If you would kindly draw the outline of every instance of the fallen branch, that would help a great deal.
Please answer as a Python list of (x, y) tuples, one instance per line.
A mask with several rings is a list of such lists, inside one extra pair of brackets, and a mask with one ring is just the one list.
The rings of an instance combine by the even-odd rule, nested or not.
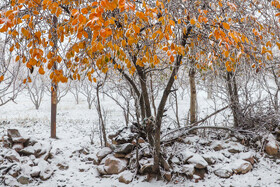
[(169, 132), (162, 137), (162, 139), (170, 134), (172, 134), (178, 131), (185, 131), (185, 130), (193, 127), (198, 125), (198, 124), (202, 123), (211, 117), (215, 115), (228, 108), (230, 106), (228, 105), (218, 110), (202, 119), (196, 122), (191, 124), (191, 126), (179, 128), (170, 132)]

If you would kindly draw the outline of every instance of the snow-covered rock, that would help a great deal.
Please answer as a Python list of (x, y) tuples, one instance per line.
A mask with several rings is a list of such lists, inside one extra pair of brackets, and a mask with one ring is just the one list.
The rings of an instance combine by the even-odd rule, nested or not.
[(239, 154), (239, 158), (249, 162), (253, 165), (255, 161), (254, 156), (255, 154), (252, 152), (243, 152)]
[(30, 182), (30, 178), (26, 176), (21, 176), (16, 180), (21, 184), (29, 184)]
[(39, 177), (41, 171), (39, 166), (36, 166), (32, 167), (32, 169), (30, 175), (33, 177)]
[(268, 139), (267, 137), (267, 142), (265, 146), (265, 150), (267, 154), (271, 155), (275, 155), (278, 154), (279, 150), (279, 146), (275, 138), (272, 134), (269, 134)]
[(220, 141), (213, 141), (211, 147), (212, 149), (216, 151), (220, 151), (220, 150), (224, 149), (224, 147)]
[(16, 151), (18, 152), (24, 148), (23, 143), (15, 143), (12, 148)]
[(228, 147), (228, 151), (231, 153), (239, 153), (243, 151), (244, 150), (244, 146), (237, 142), (231, 142)]
[(27, 147), (26, 147), (20, 150), (19, 153), (22, 154), (26, 156), (28, 156), (35, 153), (35, 151), (33, 147), (34, 146), (29, 146)]
[(207, 167), (208, 165), (208, 164), (202, 156), (197, 154), (194, 154), (192, 157), (187, 160), (188, 163), (193, 164), (195, 168), (202, 169)]
[(20, 156), (15, 150), (11, 149), (9, 150), (5, 153), (5, 158), (6, 158), (11, 161), (13, 162), (14, 161), (19, 162), (20, 160)]
[(11, 140), (13, 143), (24, 143), (29, 139), (27, 138), (22, 137), (18, 130), (16, 129), (8, 129), (7, 132), (8, 136)]
[(125, 171), (121, 173), (119, 177), (119, 182), (123, 183), (128, 184), (133, 180), (133, 175), (134, 177), (133, 173), (132, 173), (129, 171)]
[(40, 179), (42, 180), (46, 180), (50, 178), (54, 171), (50, 164), (46, 161), (44, 160), (40, 160), (39, 164), (38, 162), (38, 166), (40, 169)]
[(244, 174), (248, 172), (252, 169), (252, 164), (249, 162), (244, 160), (238, 159), (240, 160), (236, 160), (234, 163), (233, 162), (231, 166), (234, 173), (239, 174)]
[(114, 151), (115, 153), (120, 154), (127, 154), (131, 152), (133, 150), (134, 146), (132, 143), (127, 143), (123, 144), (117, 145), (115, 150)]
[(186, 150), (180, 153), (178, 157), (179, 157), (182, 163), (186, 163), (188, 160), (189, 159), (196, 153), (191, 152), (190, 150), (186, 149)]
[(185, 164), (187, 165), (183, 165), (180, 171), (182, 173), (190, 177), (192, 177), (194, 174), (195, 170), (194, 165), (190, 164)]
[(228, 178), (232, 176), (233, 174), (233, 172), (231, 168), (227, 167), (222, 167), (224, 168), (220, 168), (214, 171), (214, 174), (219, 177), (224, 178)]
[(107, 174), (118, 174), (123, 171), (124, 171), (127, 165), (127, 160), (123, 159), (120, 159), (113, 156), (108, 156), (110, 157), (106, 157), (105, 163), (105, 167), (104, 168)]
[(105, 147), (103, 148), (99, 151), (98, 151), (96, 155), (99, 161), (100, 161), (104, 158), (113, 151), (112, 150), (112, 149), (108, 147)]

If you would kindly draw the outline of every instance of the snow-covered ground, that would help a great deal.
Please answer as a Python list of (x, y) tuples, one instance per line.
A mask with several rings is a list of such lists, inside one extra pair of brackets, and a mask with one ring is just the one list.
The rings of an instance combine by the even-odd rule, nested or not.
[[(64, 163), (70, 167), (65, 170), (61, 170), (57, 169), (49, 180), (42, 182), (34, 182), (29, 186), (44, 186), (48, 187), (63, 186), (98, 186), (102, 187), (123, 186), (150, 186), (152, 187), (163, 186), (234, 186), (239, 187), (244, 186), (264, 186), (275, 187), (280, 186), (280, 160), (275, 162), (265, 157), (260, 156), (259, 163), (255, 164), (252, 171), (243, 175), (234, 175), (227, 179), (223, 179), (211, 174), (207, 175), (205, 179), (196, 183), (195, 180), (188, 180), (183, 183), (174, 184), (161, 181), (144, 182), (144, 177), (134, 181), (128, 185), (118, 182), (118, 177), (113, 175), (109, 178), (103, 178), (99, 177), (96, 167), (88, 160), (94, 156), (100, 148), (100, 144), (98, 132), (98, 117), (95, 108), (91, 110), (87, 109), (87, 104), (84, 98), (81, 98), (80, 104), (75, 104), (75, 100), (71, 94), (66, 95), (61, 101), (58, 106), (57, 125), (57, 135), (58, 139), (50, 139), (50, 99), (46, 94), (39, 110), (37, 111), (27, 95), (23, 93), (16, 99), (17, 104), (12, 102), (0, 107), (0, 136), (4, 136), (9, 128), (14, 128), (19, 129), (20, 133), (23, 135), (32, 137), (43, 142), (50, 142), (52, 146), (52, 150), (55, 154), (51, 164)], [(107, 131), (110, 132), (115, 130), (124, 126), (124, 121), (121, 109), (110, 100), (110, 99), (102, 99), (102, 104), (107, 114)], [(210, 105), (212, 101), (206, 99), (205, 94), (200, 94), (198, 100), (201, 117), (211, 113)], [(184, 100), (179, 100), (180, 116), (183, 119), (188, 110), (188, 100), (186, 96)], [(90, 145), (90, 136), (93, 130), (94, 134), (94, 144)], [(78, 153), (83, 149), (88, 149), (88, 154)], [(169, 114), (173, 113), (170, 109)]]

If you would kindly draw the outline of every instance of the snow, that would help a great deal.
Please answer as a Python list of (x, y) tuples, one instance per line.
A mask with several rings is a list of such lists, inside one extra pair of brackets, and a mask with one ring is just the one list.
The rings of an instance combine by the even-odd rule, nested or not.
[[(86, 100), (82, 98), (79, 104), (75, 104), (75, 99), (69, 94), (58, 103), (57, 128), (57, 135), (58, 139), (50, 139), (50, 99), (46, 95), (39, 110), (35, 110), (26, 93), (22, 93), (16, 100), (17, 104), (12, 102), (0, 107), (0, 125), (0, 136), (6, 134), (8, 128), (14, 128), (19, 129), (21, 135), (30, 137), (35, 140), (42, 143), (46, 151), (52, 145), (51, 152), (54, 156), (48, 164), (32, 157), (29, 158), (35, 162), (40, 163), (40, 167), (47, 166), (55, 170), (51, 178), (45, 181), (41, 182), (34, 181), (30, 186), (50, 187), (51, 186), (80, 186), (89, 187), (93, 186), (98, 187), (131, 186), (138, 187), (146, 186), (153, 187), (160, 187), (165, 186), (170, 187), (174, 186), (178, 187), (193, 186), (201, 187), (206, 186), (241, 186), (280, 186), (280, 167), (274, 162), (258, 153), (259, 157), (259, 162), (255, 164), (253, 170), (243, 175), (234, 175), (227, 179), (218, 178), (212, 171), (204, 180), (199, 180), (196, 184), (195, 180), (187, 180), (186, 182), (177, 184), (160, 181), (144, 182), (145, 176), (141, 177), (137, 180), (134, 180), (128, 185), (118, 182), (118, 175), (113, 175), (109, 178), (101, 178), (96, 169), (97, 166), (88, 160), (89, 156), (93, 158), (100, 149), (100, 140), (98, 132), (98, 115), (94, 109), (89, 111)], [(107, 98), (101, 98), (104, 109), (107, 113), (107, 128), (108, 132), (114, 132), (125, 125), (122, 112), (112, 101)], [(207, 100), (205, 93), (198, 92), (199, 96), (200, 116), (205, 116), (213, 111), (209, 107), (213, 101)], [(230, 159), (223, 156), (223, 152), (228, 152), (223, 150), (215, 152), (207, 152), (219, 161), (224, 160), (230, 162), (238, 157), (244, 158), (238, 154)], [(188, 106), (188, 99), (184, 100), (179, 100), (180, 116), (182, 118), (187, 114)], [(195, 150), (181, 150), (186, 158), (195, 154)], [(60, 170), (56, 165), (63, 162), (68, 164), (69, 168), (65, 170)], [(6, 156), (10, 155), (14, 155), (20, 160), (24, 159), (14, 151), (10, 150), (9, 152), (5, 152)], [(206, 166), (210, 171), (225, 166), (223, 165), (215, 164), (215, 169), (210, 166)], [(86, 155), (77, 151), (85, 148), (89, 149), (89, 154)], [(90, 136), (93, 131), (94, 144), (90, 144)], [(186, 140), (197, 142), (197, 138), (191, 137)], [(10, 183), (19, 184), (11, 178)], [(215, 124), (220, 120), (217, 117)], [(32, 167), (32, 171), (37, 168)], [(79, 171), (84, 168), (84, 172)], [(37, 145), (33, 146), (35, 150)], [(197, 149), (203, 149), (202, 146)], [(223, 141), (219, 142), (223, 145)], [(29, 169), (26, 165), (26, 170)]]

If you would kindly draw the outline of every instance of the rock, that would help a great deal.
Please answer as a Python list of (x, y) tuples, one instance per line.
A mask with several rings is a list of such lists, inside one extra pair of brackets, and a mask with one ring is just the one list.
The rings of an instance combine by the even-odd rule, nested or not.
[(139, 145), (141, 143), (145, 143), (145, 141), (141, 136), (138, 140)]
[(40, 160), (38, 164), (38, 166), (40, 169), (40, 179), (42, 180), (46, 180), (50, 178), (54, 171), (52, 168), (49, 164), (49, 163), (44, 160)]
[(69, 169), (69, 167), (67, 163), (65, 162), (61, 162), (63, 163), (58, 163), (57, 166), (60, 170), (65, 170)]
[(20, 150), (19, 153), (25, 156), (28, 156), (34, 154), (35, 152), (34, 148), (31, 146), (27, 146), (29, 147), (26, 147)]
[(152, 156), (151, 149), (150, 151), (149, 147), (147, 147), (142, 150), (143, 152), (143, 156), (149, 158), (153, 157)]
[(180, 164), (180, 161), (178, 157), (174, 156), (173, 158), (172, 156), (171, 162), (176, 164)]
[(104, 168), (104, 165), (98, 165), (100, 166), (96, 166), (98, 167), (96, 168), (99, 174), (102, 175), (107, 175), (107, 173)]
[(4, 175), (6, 176), (3, 176), (4, 181), (4, 185), (14, 187), (18, 187), (23, 186), (21, 184), (17, 182), (17, 179), (9, 175)]
[(99, 161), (99, 162), (109, 154), (112, 152), (112, 148), (111, 150), (109, 147), (105, 147), (101, 149), (96, 155)]
[(51, 147), (50, 143), (45, 143), (43, 144), (39, 143), (35, 143), (33, 147), (34, 149), (34, 154), (36, 158), (44, 158), (42, 159), (47, 160), (49, 158), (51, 150), (52, 147)]
[(239, 160), (235, 161), (232, 165), (232, 169), (234, 173), (239, 174), (244, 174), (251, 170), (252, 168), (252, 166), (250, 162), (242, 160)]
[(23, 143), (15, 143), (12, 148), (16, 151), (18, 152), (24, 148)]
[(192, 152), (188, 150), (184, 150), (186, 151), (181, 152), (179, 156), (180, 159), (182, 163), (185, 163), (183, 164), (187, 163), (188, 159), (190, 159), (195, 153)]
[(117, 133), (119, 134), (112, 139), (116, 144), (118, 144), (131, 143), (133, 139), (135, 139), (138, 135), (139, 134), (135, 133), (132, 132), (130, 127), (126, 127), (124, 128)]
[(206, 174), (207, 174), (207, 168), (200, 169), (196, 168), (195, 169), (194, 176), (199, 176), (199, 179), (204, 179)]
[(182, 173), (188, 176), (188, 177), (192, 177), (195, 171), (194, 165), (190, 164), (186, 164), (188, 165), (183, 165), (180, 171), (180, 173)]
[(13, 143), (10, 141), (9, 140), (8, 136), (3, 136), (2, 139), (3, 143), (3, 147), (6, 148), (11, 148)]
[(124, 154), (118, 153), (114, 153), (114, 156), (117, 158), (125, 158), (127, 156)]
[(104, 168), (107, 174), (118, 174), (123, 171), (124, 171), (127, 165), (127, 161), (126, 160), (117, 158), (113, 156), (109, 156), (111, 157), (106, 157), (105, 163), (105, 167)]
[(117, 145), (115, 150), (114, 151), (115, 153), (120, 154), (125, 154), (125, 155), (129, 153), (133, 150), (134, 146), (133, 144), (129, 143), (124, 143), (126, 144)]
[(169, 182), (172, 180), (172, 176), (171, 172), (165, 172), (164, 174), (164, 178)]
[(97, 165), (99, 163), (98, 159), (96, 155), (89, 155), (87, 158), (88, 161), (92, 161), (93, 163), (93, 164)]
[(267, 137), (267, 142), (265, 146), (265, 150), (267, 154), (271, 155), (275, 155), (278, 154), (279, 148), (279, 146), (275, 138), (272, 134), (269, 134), (268, 139)]
[(7, 153), (6, 151), (5, 158), (7, 158), (9, 161), (14, 162), (14, 161), (19, 162), (20, 160), (20, 155), (14, 150), (13, 149), (9, 150)]
[(216, 159), (212, 156), (214, 155), (205, 154), (202, 156), (209, 165), (212, 165), (216, 163)]
[(12, 167), (9, 171), (9, 175), (10, 175), (15, 178), (19, 176), (21, 170), (20, 166), (16, 165)]
[(194, 154), (192, 157), (187, 160), (188, 163), (193, 164), (195, 168), (202, 169), (207, 167), (208, 165), (208, 164), (204, 159), (203, 157), (197, 154)]
[(255, 161), (254, 156), (255, 155), (251, 152), (244, 152), (246, 153), (241, 153), (239, 154), (239, 158), (249, 162), (253, 165)]
[(224, 167), (226, 168), (220, 168), (214, 171), (214, 174), (219, 177), (224, 178), (228, 178), (232, 176), (233, 174), (233, 173), (232, 169), (228, 168)]
[(133, 173), (132, 173), (129, 171), (126, 171), (122, 172), (119, 178), (119, 182), (123, 183), (128, 184), (133, 180), (133, 175), (134, 177)]
[(148, 163), (143, 165), (142, 165), (139, 171), (141, 174), (147, 174), (152, 173), (153, 163)]
[(88, 155), (89, 153), (89, 149), (87, 148), (83, 148), (78, 151), (80, 154)]
[(230, 153), (239, 153), (243, 151), (244, 149), (244, 147), (240, 144), (236, 142), (231, 142), (233, 143), (230, 143), (228, 150)]
[(213, 142), (211, 147), (216, 151), (220, 151), (220, 150), (224, 149), (224, 148), (221, 143), (222, 142), (216, 141)]
[(17, 180), (20, 184), (29, 184), (30, 183), (30, 179), (28, 177), (24, 176), (20, 176)]
[(13, 143), (25, 143), (28, 139), (29, 138), (24, 138), (22, 137), (17, 129), (8, 129), (7, 132), (8, 136), (11, 140)]
[(30, 174), (32, 177), (39, 177), (41, 171), (39, 167), (40, 166), (34, 166), (33, 168), (32, 166), (32, 170)]

